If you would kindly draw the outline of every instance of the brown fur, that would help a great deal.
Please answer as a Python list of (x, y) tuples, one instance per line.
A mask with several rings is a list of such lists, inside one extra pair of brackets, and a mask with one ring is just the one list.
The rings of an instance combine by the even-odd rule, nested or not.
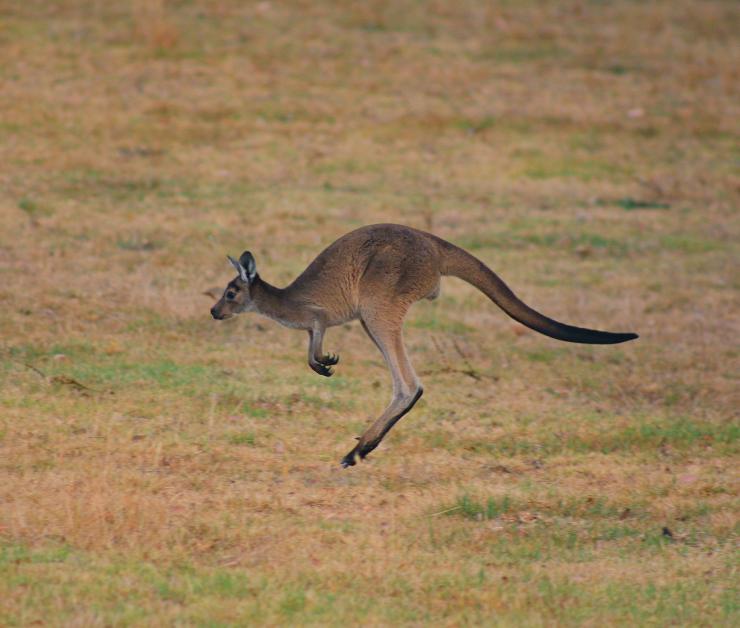
[(331, 376), (339, 357), (322, 352), (323, 333), (328, 328), (357, 318), (383, 355), (393, 377), (393, 398), (385, 411), (359, 439), (358, 445), (342, 460), (343, 467), (354, 465), (356, 454), (363, 458), (377, 446), (388, 431), (419, 399), (423, 390), (407, 356), (402, 337), (402, 324), (409, 307), (419, 299), (434, 298), (439, 294), (441, 276), (450, 275), (464, 279), (482, 291), (513, 318), (542, 333), (565, 341), (610, 344), (637, 338), (636, 334), (616, 334), (569, 326), (543, 316), (519, 300), (500, 278), (483, 263), (465, 251), (431, 234), (401, 225), (381, 224), (363, 227), (341, 237), (327, 248), (286, 289), (273, 287), (258, 276), (252, 255), (246, 251), (238, 262), (230, 259), (240, 274), (228, 284), (223, 296), (211, 310), (213, 318), (224, 319), (245, 311), (255, 311), (290, 327), (307, 330), (309, 335), (308, 363), (313, 370), (324, 376)]

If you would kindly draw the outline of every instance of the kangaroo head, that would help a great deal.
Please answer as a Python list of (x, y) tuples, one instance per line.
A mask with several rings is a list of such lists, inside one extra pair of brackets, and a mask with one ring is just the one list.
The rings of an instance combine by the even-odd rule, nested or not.
[(253, 309), (253, 304), (250, 289), (257, 275), (255, 261), (250, 251), (245, 251), (237, 261), (227, 255), (230, 262), (238, 272), (237, 277), (228, 283), (222, 296), (219, 300), (211, 309), (211, 314), (214, 319), (222, 320), (230, 318), (235, 315)]

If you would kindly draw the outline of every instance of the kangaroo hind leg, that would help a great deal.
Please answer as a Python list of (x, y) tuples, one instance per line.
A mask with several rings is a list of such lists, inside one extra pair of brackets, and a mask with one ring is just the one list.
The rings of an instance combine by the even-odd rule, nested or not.
[(377, 447), (387, 433), (414, 405), (422, 395), (423, 389), (409, 361), (402, 338), (401, 327), (402, 316), (398, 317), (398, 323), (389, 324), (388, 319), (380, 319), (369, 315), (362, 318), (363, 327), (381, 352), (392, 375), (393, 393), (391, 401), (382, 414), (361, 436), (358, 443), (342, 460), (342, 466), (346, 468), (355, 464), (355, 456), (358, 455), (363, 459)]

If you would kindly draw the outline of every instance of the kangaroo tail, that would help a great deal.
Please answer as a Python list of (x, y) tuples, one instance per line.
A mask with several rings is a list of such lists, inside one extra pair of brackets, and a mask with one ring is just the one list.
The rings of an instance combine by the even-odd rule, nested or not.
[(479, 289), (511, 317), (529, 328), (556, 339), (571, 342), (593, 344), (615, 344), (638, 338), (636, 333), (613, 333), (577, 327), (558, 322), (543, 315), (528, 306), (516, 296), (502, 280), (482, 262), (462, 249), (440, 239), (443, 245), (442, 274), (454, 276), (464, 280)]

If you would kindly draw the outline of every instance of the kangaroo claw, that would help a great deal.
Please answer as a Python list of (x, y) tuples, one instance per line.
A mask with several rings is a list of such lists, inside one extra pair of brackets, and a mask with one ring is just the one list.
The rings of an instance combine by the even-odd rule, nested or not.
[(319, 363), (326, 366), (336, 365), (339, 361), (339, 356), (335, 354), (327, 354), (318, 359)]
[(334, 373), (333, 369), (330, 368), (321, 363), (317, 362), (315, 363), (310, 363), (309, 365), (314, 371), (320, 375), (327, 377), (331, 377)]

